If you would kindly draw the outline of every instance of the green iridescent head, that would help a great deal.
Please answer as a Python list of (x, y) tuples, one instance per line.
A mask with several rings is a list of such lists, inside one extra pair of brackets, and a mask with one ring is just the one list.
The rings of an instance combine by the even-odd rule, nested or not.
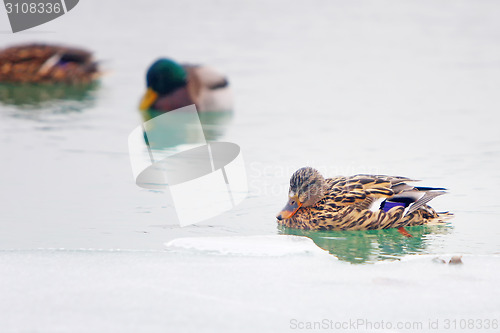
[(184, 68), (173, 60), (162, 58), (154, 62), (149, 69), (146, 77), (147, 83), (147, 87), (150, 88), (158, 94), (161, 95), (167, 94), (187, 84), (187, 74)]

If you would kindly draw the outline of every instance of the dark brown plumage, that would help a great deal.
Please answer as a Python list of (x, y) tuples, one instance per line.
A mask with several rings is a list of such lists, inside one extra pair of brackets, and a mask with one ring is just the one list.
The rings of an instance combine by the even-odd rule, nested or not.
[(25, 44), (0, 50), (0, 82), (23, 83), (51, 83), (84, 84), (89, 83), (96, 79), (99, 74), (96, 62), (94, 60), (91, 53), (82, 49), (54, 45), (40, 44)]
[(426, 203), (437, 196), (445, 193), (442, 188), (413, 187), (407, 184), (415, 181), (408, 178), (378, 175), (358, 175), (350, 177), (340, 177), (324, 179), (318, 171), (312, 168), (307, 167), (300, 169), (292, 175), (290, 183), (289, 203), (278, 216), (278, 223), (284, 226), (292, 228), (318, 230), (362, 230), (396, 228), (443, 222), (454, 215), (447, 213), (437, 213)]

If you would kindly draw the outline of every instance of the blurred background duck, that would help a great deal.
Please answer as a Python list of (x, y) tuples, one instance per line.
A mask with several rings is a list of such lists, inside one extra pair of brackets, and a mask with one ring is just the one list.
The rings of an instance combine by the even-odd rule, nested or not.
[(407, 184), (416, 181), (404, 177), (373, 175), (359, 175), (348, 177), (324, 178), (315, 168), (305, 167), (296, 171), (291, 177), (288, 202), (281, 212), (277, 215), (278, 223), (284, 227), (311, 230), (367, 230), (397, 228), (404, 236), (412, 237), (403, 227), (442, 223), (454, 215), (447, 212), (439, 213), (426, 204), (434, 198), (445, 193), (443, 188), (415, 187)]
[(140, 110), (145, 111), (151, 109), (161, 112), (168, 112), (188, 105), (195, 104), (199, 112), (225, 112), (232, 111), (233, 105), (231, 93), (227, 78), (210, 67), (199, 65), (180, 64), (170, 59), (162, 58), (155, 61), (150, 67), (146, 74), (147, 90), (140, 104)]
[(42, 44), (25, 44), (6, 48), (0, 51), (0, 82), (7, 83), (53, 83), (76, 84), (88, 84), (100, 77), (97, 63), (93, 58), (92, 53), (83, 49), (56, 45)]

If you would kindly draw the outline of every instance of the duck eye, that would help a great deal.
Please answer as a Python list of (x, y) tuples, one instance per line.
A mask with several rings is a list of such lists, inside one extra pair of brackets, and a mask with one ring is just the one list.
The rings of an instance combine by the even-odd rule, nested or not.
[(292, 204), (290, 205), (294, 205), (295, 203), (296, 202), (292, 200), (290, 203)]

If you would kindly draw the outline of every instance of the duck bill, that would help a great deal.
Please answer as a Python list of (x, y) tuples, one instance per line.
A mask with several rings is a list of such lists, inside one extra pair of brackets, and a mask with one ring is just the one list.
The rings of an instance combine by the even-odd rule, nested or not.
[(148, 88), (141, 101), (140, 106), (140, 110), (144, 111), (150, 109), (153, 104), (154, 104), (158, 97), (158, 95), (155, 91), (150, 88)]
[(298, 210), (302, 205), (303, 204), (297, 201), (299, 200), (293, 199), (291, 198), (283, 209), (278, 215), (277, 218), (281, 220), (282, 219), (288, 219), (292, 217)]

